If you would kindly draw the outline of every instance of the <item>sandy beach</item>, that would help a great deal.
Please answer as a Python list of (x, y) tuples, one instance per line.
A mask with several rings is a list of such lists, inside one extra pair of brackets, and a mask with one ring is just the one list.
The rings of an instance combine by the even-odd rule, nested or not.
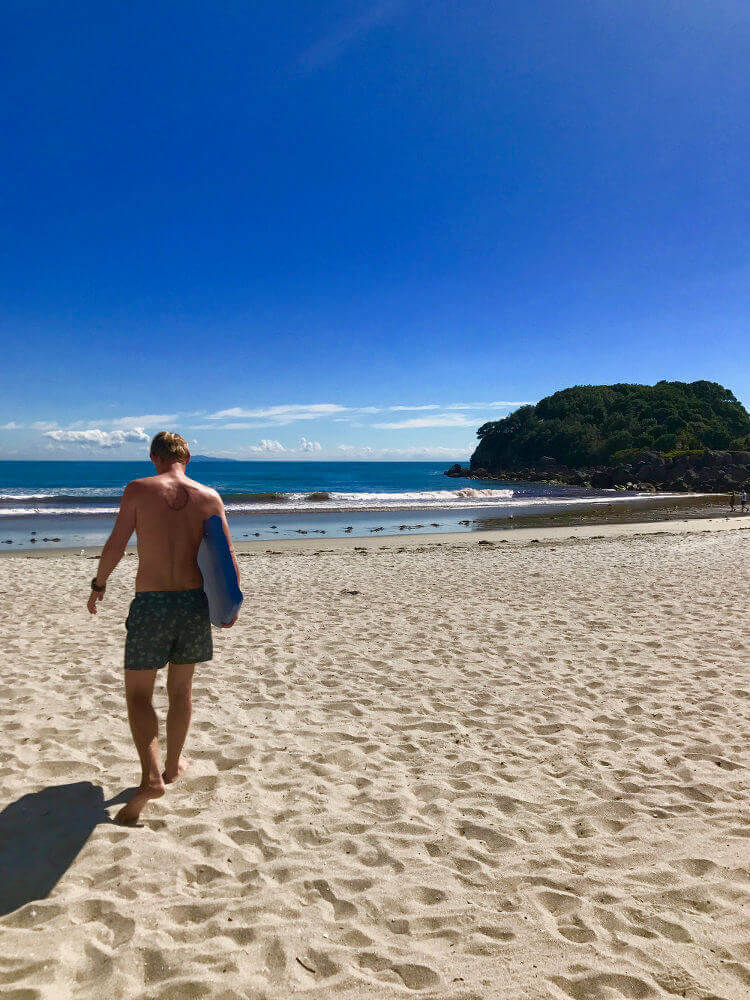
[[(246, 601), (236, 628), (215, 634), (216, 658), (196, 671), (194, 722), (186, 750), (193, 763), (183, 780), (144, 812), (140, 827), (125, 830), (110, 821), (138, 773), (124, 710), (121, 667), (125, 616), (132, 595), (135, 557), (122, 560), (96, 620), (85, 611), (93, 554), (8, 555), (0, 559), (3, 672), (0, 690), (0, 991), (7, 1000), (104, 997), (143, 1000), (430, 997), (445, 1000), (613, 1000), (654, 997), (744, 1000), (750, 995), (750, 675), (747, 626), (750, 518), (576, 528), (542, 528), (448, 536), (247, 544), (240, 557)], [(166, 696), (159, 680), (157, 705), (162, 721)]]

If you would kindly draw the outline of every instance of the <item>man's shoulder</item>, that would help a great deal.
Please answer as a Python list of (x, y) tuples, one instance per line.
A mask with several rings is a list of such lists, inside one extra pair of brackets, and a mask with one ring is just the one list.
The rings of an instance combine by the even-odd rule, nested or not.
[(145, 477), (133, 480), (128, 483), (125, 488), (124, 493), (126, 495), (130, 494), (135, 495), (149, 488), (154, 488), (155, 484), (154, 481), (156, 477)]
[(213, 488), (209, 486), (191, 478), (187, 478), (186, 481), (189, 486), (207, 497), (218, 498), (219, 496), (218, 492)]
[(190, 484), (199, 494), (202, 500), (211, 508), (217, 508), (221, 506), (221, 499), (218, 491), (211, 487), (190, 479)]

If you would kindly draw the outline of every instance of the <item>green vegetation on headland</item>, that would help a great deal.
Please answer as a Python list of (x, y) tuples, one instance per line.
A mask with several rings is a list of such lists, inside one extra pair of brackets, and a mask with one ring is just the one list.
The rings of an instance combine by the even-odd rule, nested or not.
[(503, 419), (486, 423), (476, 432), (480, 440), (467, 469), (455, 465), (447, 474), (458, 477), (520, 479), (598, 486), (655, 486), (677, 489), (729, 489), (742, 487), (750, 477), (750, 415), (730, 390), (708, 380), (689, 383), (662, 381), (653, 386), (630, 384), (571, 387), (544, 398), (534, 406), (524, 406)]

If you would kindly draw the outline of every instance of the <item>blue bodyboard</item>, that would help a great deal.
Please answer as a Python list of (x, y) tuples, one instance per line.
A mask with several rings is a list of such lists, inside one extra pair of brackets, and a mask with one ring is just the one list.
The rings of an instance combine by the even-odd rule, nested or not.
[(197, 561), (203, 577), (203, 587), (208, 599), (210, 620), (213, 625), (218, 626), (229, 623), (236, 617), (243, 600), (229, 545), (225, 536), (221, 517), (214, 515), (205, 520), (203, 527), (203, 537), (197, 553)]

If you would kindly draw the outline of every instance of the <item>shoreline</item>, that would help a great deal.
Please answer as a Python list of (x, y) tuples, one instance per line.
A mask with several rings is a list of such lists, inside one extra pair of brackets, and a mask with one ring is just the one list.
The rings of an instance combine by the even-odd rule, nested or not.
[[(712, 517), (708, 515), (643, 521), (621, 519), (615, 523), (599, 521), (589, 523), (545, 524), (529, 524), (471, 531), (422, 534), (350, 536), (345, 537), (268, 539), (233, 541), (237, 556), (262, 555), (296, 555), (326, 553), (346, 553), (384, 549), (399, 551), (424, 551), (434, 548), (465, 548), (478, 545), (489, 547), (504, 543), (522, 545), (538, 542), (590, 541), (649, 535), (678, 535), (750, 530), (750, 515)], [(93, 546), (0, 551), (0, 559), (48, 559), (56, 557), (98, 559), (101, 553), (100, 546)], [(127, 545), (126, 557), (137, 556), (136, 545)]]
[[(730, 514), (726, 498), (722, 494), (690, 495), (618, 496), (605, 499), (584, 498), (564, 503), (521, 503), (480, 509), (463, 507), (402, 511), (353, 511), (342, 517), (330, 512), (321, 512), (314, 517), (289, 513), (276, 517), (271, 525), (261, 523), (259, 515), (238, 519), (229, 512), (229, 523), (235, 545), (241, 545), (256, 539), (260, 542), (278, 544), (307, 537), (312, 540), (384, 538), (433, 537), (437, 535), (470, 535), (491, 530), (513, 530), (523, 527), (535, 527), (663, 521), (685, 518), (743, 517), (740, 512)], [(94, 530), (82, 522), (75, 534), (61, 525), (39, 520), (25, 525), (23, 529), (10, 523), (0, 527), (0, 555), (22, 552), (77, 552), (101, 548), (112, 526)]]

